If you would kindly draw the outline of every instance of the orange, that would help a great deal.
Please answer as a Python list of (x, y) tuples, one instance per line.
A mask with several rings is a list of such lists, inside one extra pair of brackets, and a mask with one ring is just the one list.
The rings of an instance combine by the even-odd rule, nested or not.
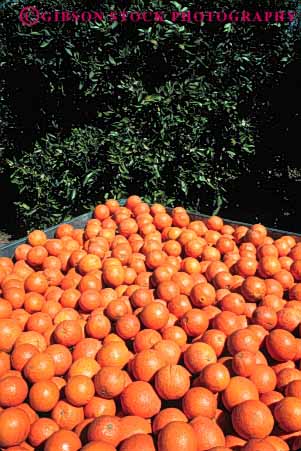
[(289, 332), (281, 329), (273, 329), (266, 338), (266, 344), (267, 350), (273, 359), (279, 361), (285, 361), (289, 360), (294, 359), (297, 351), (297, 345), (295, 337)]
[(16, 261), (25, 260), (26, 260), (29, 250), (33, 247), (28, 244), (24, 243), (17, 246), (14, 252), (14, 254)]
[(6, 372), (10, 370), (11, 366), (10, 355), (2, 351), (0, 353), (0, 377), (2, 377)]
[(95, 375), (94, 380), (94, 386), (97, 394), (102, 397), (107, 399), (111, 399), (116, 397), (120, 395), (123, 390), (125, 386), (126, 382), (125, 372), (119, 368), (107, 366), (103, 368)]
[(295, 432), (300, 430), (301, 412), (301, 399), (293, 396), (288, 396), (276, 403), (274, 410), (274, 415), (275, 419), (282, 430), (286, 432)]
[(30, 429), (30, 424), (28, 416), (24, 411), (18, 408), (12, 407), (4, 410), (0, 413), (0, 446), (6, 448), (19, 445), (27, 439)]
[(29, 433), (28, 440), (33, 447), (37, 448), (43, 444), (51, 435), (59, 430), (59, 426), (51, 419), (47, 418), (39, 418), (32, 424)]
[(98, 372), (100, 368), (98, 363), (95, 360), (95, 358), (89, 357), (81, 357), (73, 362), (68, 372), (68, 378), (78, 375), (83, 375), (87, 376), (91, 378)]
[(76, 407), (84, 406), (94, 397), (95, 391), (94, 385), (90, 378), (84, 375), (78, 375), (70, 378), (65, 387), (65, 394), (66, 400)]
[(84, 407), (84, 412), (85, 418), (95, 418), (104, 415), (110, 415), (114, 416), (116, 413), (116, 407), (115, 403), (113, 399), (108, 399), (98, 396), (94, 396)]
[(180, 421), (176, 421), (169, 423), (163, 427), (159, 433), (158, 440), (158, 451), (181, 451), (184, 449), (191, 451), (196, 451), (199, 449), (198, 444), (196, 433), (194, 431), (192, 426), (184, 422)]
[(247, 400), (258, 400), (259, 396), (258, 391), (254, 383), (248, 379), (244, 377), (238, 376), (234, 376), (236, 377), (232, 377), (228, 385), (222, 394), (222, 400), (224, 405), (226, 409), (231, 410), (237, 405)]
[(256, 364), (256, 355), (254, 352), (248, 351), (241, 351), (239, 352), (234, 354), (232, 362), (232, 368), (236, 375), (246, 377), (251, 376), (252, 373)]
[(39, 267), (41, 266), (48, 255), (48, 253), (44, 246), (35, 246), (30, 249), (27, 254), (26, 258), (26, 262), (32, 267)]
[(18, 371), (22, 371), (24, 367), (27, 362), (31, 357), (39, 352), (37, 348), (32, 344), (28, 343), (23, 343), (25, 344), (20, 344), (19, 346), (15, 347), (11, 355), (11, 363), (13, 368)]
[(52, 326), (52, 320), (50, 316), (50, 315), (41, 312), (37, 312), (32, 314), (28, 320), (26, 324), (26, 327), (28, 331), (35, 331), (40, 333), (43, 334)]
[(205, 282), (203, 283), (195, 284), (191, 291), (190, 296), (191, 301), (194, 306), (200, 308), (204, 307), (208, 305), (212, 305), (215, 301), (215, 290), (213, 286), (210, 284)]
[[(230, 382), (230, 375), (229, 371), (226, 366), (218, 362), (216, 363), (210, 363), (204, 367), (199, 377), (202, 384), (213, 393), (220, 392), (224, 391), (228, 386)], [(233, 361), (232, 364), (233, 366)]]
[(105, 204), (100, 204), (95, 207), (93, 214), (94, 217), (99, 220), (102, 221), (110, 216), (111, 211), (112, 213), (111, 209), (118, 208), (118, 202), (113, 200)]
[(212, 420), (206, 417), (199, 415), (193, 419), (190, 423), (196, 435), (197, 439), (198, 447), (198, 451), (205, 451), (218, 446), (225, 446), (225, 438), (223, 433), (220, 427)]
[(168, 400), (172, 400), (181, 398), (188, 390), (190, 386), (190, 375), (188, 371), (183, 367), (179, 365), (167, 365), (159, 369), (155, 375), (155, 387), (157, 392), (162, 399)]
[(32, 291), (40, 294), (44, 294), (46, 291), (48, 287), (48, 282), (43, 272), (39, 271), (29, 275), (26, 279), (24, 285), (25, 290), (28, 292), (28, 291)]
[(28, 389), (27, 385), (25, 381), (22, 377), (16, 376), (6, 376), (4, 375), (0, 381), (0, 406), (4, 408), (11, 407), (15, 407), (22, 403), (26, 398), (28, 393)]
[(35, 230), (31, 232), (30, 232), (27, 238), (28, 242), (31, 246), (42, 246), (46, 243), (47, 239), (47, 237), (45, 233), (43, 231), (39, 230)]
[(78, 304), (81, 310), (85, 312), (89, 312), (101, 306), (101, 302), (102, 302), (100, 294), (96, 289), (86, 289), (80, 296), (78, 300)]
[(104, 345), (98, 352), (96, 358), (101, 367), (108, 366), (112, 366), (122, 368), (128, 363), (129, 357), (129, 352), (126, 346), (123, 342), (119, 342), (111, 342)]
[(41, 352), (32, 356), (27, 362), (24, 368), (24, 375), (27, 380), (32, 383), (45, 380), (51, 379), (55, 374), (55, 366), (53, 360), (51, 356), (45, 352)]
[(171, 340), (160, 340), (153, 345), (153, 349), (154, 349), (160, 352), (163, 356), (167, 364), (177, 364), (180, 358), (181, 353), (181, 349), (177, 343)]
[(29, 292), (25, 294), (24, 301), (24, 306), (25, 310), (29, 313), (32, 313), (41, 311), (45, 303), (45, 297), (40, 294), (36, 292)]
[(199, 415), (205, 416), (209, 418), (214, 418), (216, 413), (217, 405), (217, 399), (212, 392), (205, 388), (201, 387), (193, 387), (186, 392), (183, 398), (182, 403), (182, 408), (185, 415), (190, 419), (195, 417)]
[(81, 442), (77, 435), (72, 431), (62, 428), (62, 429), (53, 433), (47, 440), (44, 447), (44, 451), (63, 451), (67, 449), (71, 451), (77, 451), (82, 447)]
[(257, 337), (254, 332), (248, 328), (240, 329), (232, 333), (228, 338), (227, 343), (227, 347), (230, 353), (233, 355), (241, 351), (248, 351), (255, 352), (259, 350), (260, 343)]
[[(179, 326), (175, 325), (171, 325), (171, 326), (166, 325), (166, 326), (162, 331), (162, 338), (165, 340), (169, 340), (173, 341), (178, 344), (181, 348), (187, 343), (187, 335), (183, 329)], [(172, 320), (173, 318), (171, 314), (170, 317)], [(175, 321), (177, 319), (175, 318), (174, 318)]]
[(132, 339), (136, 336), (139, 331), (141, 326), (140, 322), (136, 315), (132, 314), (125, 314), (125, 315), (118, 319), (117, 320), (115, 324), (116, 333), (123, 339), (125, 340)]
[(22, 307), (24, 303), (25, 293), (23, 288), (13, 287), (9, 287), (11, 288), (3, 288), (3, 295), (4, 299), (8, 300), (12, 306), (13, 309), (18, 309)]
[(272, 431), (274, 424), (274, 420), (270, 410), (265, 404), (257, 400), (246, 400), (233, 408), (232, 415), (231, 413), (232, 424), (236, 432), (242, 437), (246, 439), (256, 438), (261, 439), (267, 437)]
[(184, 363), (188, 370), (194, 373), (200, 372), (203, 369), (210, 363), (215, 363), (217, 359), (216, 355), (213, 348), (209, 344), (198, 342), (196, 342), (188, 346), (188, 347), (184, 353)]
[(125, 272), (123, 267), (119, 264), (115, 264), (110, 266), (111, 267), (105, 266), (103, 269), (103, 279), (107, 286), (114, 287), (114, 288), (119, 286), (123, 284), (125, 276)]
[(255, 302), (260, 300), (265, 296), (267, 289), (266, 291), (266, 286), (263, 280), (258, 277), (254, 276), (248, 276), (244, 281), (241, 288), (241, 292), (244, 297), (247, 301)]
[(63, 400), (59, 400), (55, 407), (51, 412), (51, 417), (58, 425), (62, 429), (66, 429), (70, 431), (76, 427), (84, 418), (84, 412), (82, 407), (76, 407), (67, 402)]
[(171, 408), (166, 408), (160, 411), (154, 418), (152, 422), (152, 429), (154, 434), (156, 434), (168, 424), (172, 422), (177, 421), (188, 422), (188, 419), (184, 413), (179, 409), (170, 407)]
[(59, 390), (55, 383), (50, 380), (39, 381), (33, 384), (30, 390), (29, 395), (29, 402), (31, 406), (35, 411), (40, 412), (48, 412), (52, 410), (58, 402), (60, 395)]
[(158, 302), (151, 302), (143, 307), (139, 317), (144, 326), (151, 329), (158, 330), (163, 328), (166, 324), (168, 320), (169, 314), (167, 307), (162, 304)]
[(139, 331), (135, 337), (133, 344), (135, 352), (137, 353), (145, 349), (149, 349), (162, 339), (162, 338), (161, 334), (157, 331), (150, 329), (144, 329)]
[(123, 410), (126, 414), (135, 415), (139, 416), (143, 418), (149, 418), (155, 415), (160, 411), (161, 405), (161, 401), (157, 394), (149, 383), (144, 381), (135, 381), (126, 386), (121, 395), (121, 402)]
[(86, 255), (82, 257), (78, 263), (78, 268), (80, 272), (84, 275), (94, 270), (97, 270), (101, 268), (101, 262), (100, 258), (96, 255), (90, 254), (91, 255)]
[(135, 379), (144, 381), (149, 382), (153, 378), (157, 371), (165, 365), (165, 359), (163, 354), (158, 351), (154, 349), (147, 349), (137, 353), (133, 360), (132, 365), (132, 371)]
[(9, 352), (11, 351), (16, 341), (20, 335), (21, 335), (22, 331), (16, 320), (10, 319), (0, 319), (0, 332), (1, 338), (0, 347), (0, 351)]
[(157, 296), (159, 298), (167, 302), (171, 301), (172, 300), (180, 294), (180, 291), (178, 286), (175, 282), (167, 280), (159, 283), (156, 290)]
[(75, 320), (64, 320), (58, 324), (54, 330), (53, 336), (56, 342), (65, 346), (71, 346), (76, 344), (83, 338), (83, 334), (82, 329), (79, 322)]
[(207, 344), (211, 346), (214, 350), (217, 357), (219, 357), (222, 353), (223, 352), (226, 340), (226, 336), (224, 332), (220, 331), (217, 329), (209, 329), (211, 330), (206, 330), (204, 334), (202, 336), (202, 341)]
[(89, 338), (84, 338), (78, 343), (77, 343), (73, 349), (72, 353), (71, 362), (79, 359), (80, 358), (90, 357), (91, 358), (95, 358), (97, 353), (101, 347), (102, 346), (100, 342), (96, 339), (87, 337)]
[(54, 238), (52, 239), (48, 239), (44, 244), (45, 247), (48, 252), (49, 255), (56, 256), (56, 257), (63, 251), (64, 247), (63, 243), (60, 239), (56, 239)]
[(93, 315), (90, 315), (86, 323), (85, 330), (87, 336), (90, 337), (98, 339), (102, 339), (107, 336), (110, 332), (111, 328), (111, 324), (109, 320), (106, 316), (101, 313), (97, 314), (94, 311)]
[(274, 390), (276, 386), (277, 380), (276, 376), (274, 372), (271, 368), (266, 365), (260, 364), (262, 365), (256, 365), (253, 370), (249, 378), (256, 386), (260, 394), (262, 393), (269, 392)]
[(121, 444), (119, 448), (120, 451), (139, 451), (142, 449), (146, 451), (156, 451), (152, 437), (146, 434), (136, 434), (124, 440)]
[(221, 230), (224, 224), (222, 218), (221, 218), (218, 216), (214, 215), (207, 219), (206, 224), (209, 229), (218, 231)]
[(196, 337), (203, 334), (208, 328), (209, 324), (209, 320), (207, 315), (203, 311), (199, 309), (194, 308), (188, 310), (181, 318), (180, 322), (182, 327), (186, 333), (190, 336)]

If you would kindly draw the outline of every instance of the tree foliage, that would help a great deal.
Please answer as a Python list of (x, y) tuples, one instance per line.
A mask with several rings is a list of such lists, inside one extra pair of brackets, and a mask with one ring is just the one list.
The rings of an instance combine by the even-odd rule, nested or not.
[[(7, 138), (8, 143), (3, 163), (19, 193), (17, 201), (21, 221), (28, 227), (51, 225), (89, 208), (97, 199), (110, 196), (122, 197), (131, 193), (139, 193), (146, 199), (172, 205), (176, 203), (205, 212), (217, 211), (227, 201), (227, 184), (248, 168), (252, 160), (257, 139), (258, 121), (269, 108), (262, 96), (263, 90), (279, 81), (286, 67), (293, 59), (297, 34), (288, 23), (232, 23), (141, 23), (112, 23), (107, 19), (97, 23), (45, 23), (26, 28), (18, 21), (18, 14), (24, 2), (5, 5), (4, 64), (7, 100), (3, 107), (10, 109), (10, 126), (15, 130)], [(110, 1), (104, 5), (90, 1), (67, 0), (60, 8), (54, 0), (30, 2), (25, 5), (33, 4), (42, 9), (102, 10), (107, 14), (112, 10), (168, 11), (235, 9), (291, 10), (292, 2), (268, 0), (264, 2), (226, 1), (169, 1)]]

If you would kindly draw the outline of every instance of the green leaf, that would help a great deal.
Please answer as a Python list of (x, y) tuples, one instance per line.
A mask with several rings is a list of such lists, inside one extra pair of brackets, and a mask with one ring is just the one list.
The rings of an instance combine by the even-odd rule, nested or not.
[(73, 56), (72, 51), (68, 48), (65, 47), (65, 50), (68, 55)]
[(40, 45), (40, 47), (43, 48), (47, 47), (52, 41), (52, 39), (45, 41), (43, 41)]
[(114, 58), (113, 58), (110, 54), (108, 58), (109, 62), (113, 65), (116, 65), (116, 62)]

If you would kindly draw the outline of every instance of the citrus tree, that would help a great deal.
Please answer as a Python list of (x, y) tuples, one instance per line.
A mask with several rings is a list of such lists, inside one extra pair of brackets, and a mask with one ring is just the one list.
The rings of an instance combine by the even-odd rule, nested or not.
[[(188, 207), (207, 212), (217, 212), (227, 200), (227, 188), (243, 171), (247, 173), (258, 139), (258, 120), (266, 121), (267, 102), (261, 95), (266, 86), (277, 85), (286, 67), (295, 57), (294, 47), (298, 34), (290, 23), (186, 23), (169, 21), (148, 23), (112, 22), (107, 18), (111, 10), (182, 12), (189, 10), (241, 10), (246, 8), (245, 1), (202, 1), (168, 2), (135, 0), (123, 2), (109, 2), (101, 7), (105, 15), (104, 21), (80, 23), (42, 23), (32, 27), (24, 27), (17, 17), (23, 2), (5, 5), (4, 50), (4, 68), (10, 121), (16, 132), (10, 137), (3, 163), (19, 193), (17, 201), (18, 211), (26, 227), (48, 225), (90, 208), (97, 198), (113, 196), (121, 197), (134, 192), (140, 193), (147, 200), (173, 205), (176, 201)], [(61, 8), (65, 10), (100, 10), (99, 3), (88, 1), (85, 5), (77, 0), (69, 0)], [(254, 12), (258, 8), (275, 9), (275, 1), (251, 2), (247, 9)], [(33, 2), (39, 8), (49, 11), (59, 8), (54, 0)], [(291, 10), (291, 2), (280, 0), (276, 10)]]

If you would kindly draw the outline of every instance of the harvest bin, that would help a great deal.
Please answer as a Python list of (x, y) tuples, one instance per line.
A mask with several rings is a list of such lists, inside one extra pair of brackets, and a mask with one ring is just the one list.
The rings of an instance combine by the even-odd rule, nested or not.
[[(6, 256), (7, 257), (13, 257), (15, 248), (19, 245), (26, 242), (28, 238), (23, 238), (18, 240), (11, 243), (0, 246), (0, 257)], [(72, 225), (76, 228), (83, 228), (88, 219), (92, 218), (92, 211), (79, 216), (69, 221), (64, 221), (64, 222)], [(301, 241), (301, 234), (291, 233), (293, 232), (284, 231), (279, 229), (267, 228), (270, 236), (274, 238), (277, 238), (281, 236), (286, 235), (294, 236), (297, 241)], [(192, 220), (201, 220), (209, 218), (210, 216), (200, 213), (192, 211), (188, 211), (189, 214)], [(252, 224), (236, 221), (231, 220), (223, 218), (225, 224), (233, 225), (233, 227), (242, 225), (245, 226), (250, 227)], [(59, 224), (44, 230), (47, 236), (50, 238), (54, 237), (55, 231)], [(124, 205), (126, 200), (121, 200), (119, 205)], [(165, 209), (170, 213), (172, 209), (170, 208)]]

